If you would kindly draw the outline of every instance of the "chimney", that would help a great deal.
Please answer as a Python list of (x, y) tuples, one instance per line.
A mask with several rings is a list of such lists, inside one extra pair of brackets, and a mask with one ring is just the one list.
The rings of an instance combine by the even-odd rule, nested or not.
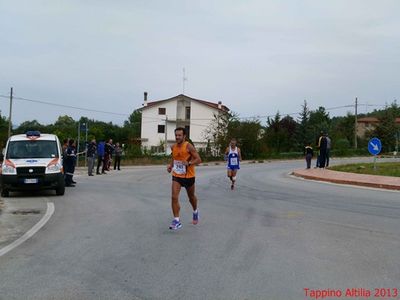
[(143, 106), (146, 107), (147, 105), (147, 97), (148, 93), (146, 92), (144, 92), (144, 101)]
[(222, 109), (222, 102), (220, 101), (218, 101), (218, 109)]

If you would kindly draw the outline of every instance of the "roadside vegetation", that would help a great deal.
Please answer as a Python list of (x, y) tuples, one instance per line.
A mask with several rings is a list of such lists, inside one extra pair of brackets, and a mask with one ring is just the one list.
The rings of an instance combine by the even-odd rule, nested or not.
[[(297, 116), (288, 115), (282, 116), (278, 111), (274, 116), (243, 118), (233, 112), (226, 115), (216, 115), (210, 122), (210, 126), (204, 129), (204, 137), (208, 142), (207, 147), (199, 150), (203, 161), (222, 161), (224, 151), (232, 137), (236, 138), (244, 160), (281, 159), (298, 159), (303, 157), (304, 146), (309, 142), (316, 150), (316, 144), (321, 131), (328, 133), (332, 141), (331, 157), (358, 156), (368, 155), (367, 146), (368, 141), (372, 136), (377, 136), (381, 139), (383, 147), (382, 153), (392, 153), (399, 150), (400, 128), (395, 122), (395, 118), (400, 116), (400, 107), (395, 102), (381, 110), (375, 110), (368, 114), (359, 114), (358, 117), (377, 117), (380, 122), (375, 129), (367, 132), (365, 137), (357, 140), (358, 149), (355, 149), (355, 116), (349, 112), (346, 116), (339, 116), (331, 117), (328, 110), (323, 107), (311, 111), (306, 101), (300, 106)], [(94, 138), (98, 141), (103, 141), (110, 138), (123, 145), (123, 159), (122, 164), (145, 164), (164, 163), (168, 158), (157, 152), (164, 148), (164, 141), (160, 141), (160, 145), (154, 149), (142, 149), (141, 144), (141, 110), (134, 110), (122, 126), (83, 117), (76, 121), (68, 115), (59, 116), (55, 123), (46, 125), (40, 123), (36, 120), (28, 120), (18, 125), (13, 127), (12, 134), (24, 133), (29, 130), (37, 130), (58, 135), (60, 140), (68, 138), (78, 139), (78, 128), (81, 127), (80, 136), (79, 152), (85, 149), (85, 143)], [(0, 147), (3, 148), (7, 139), (8, 119), (0, 113)], [(81, 124), (85, 124), (83, 130)]]
[(343, 165), (330, 167), (329, 169), (338, 171), (355, 173), (362, 174), (376, 175), (389, 176), (393, 176), (400, 177), (400, 162), (395, 163), (391, 162), (387, 162), (383, 163), (376, 163), (376, 169), (373, 163), (362, 163)]

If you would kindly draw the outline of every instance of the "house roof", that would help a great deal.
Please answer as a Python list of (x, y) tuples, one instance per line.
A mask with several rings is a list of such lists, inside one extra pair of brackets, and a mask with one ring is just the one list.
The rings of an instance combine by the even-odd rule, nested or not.
[(359, 123), (379, 123), (379, 119), (375, 117), (362, 117), (364, 118), (360, 118), (356, 121)]
[[(378, 123), (380, 122), (378, 118), (374, 117), (362, 117), (364, 118), (360, 118), (356, 121), (359, 123)], [(400, 124), (400, 118), (396, 118), (395, 121), (396, 123)]]
[(178, 98), (184, 98), (188, 100), (197, 102), (199, 103), (224, 112), (229, 112), (229, 108), (227, 106), (223, 105), (221, 105), (221, 109), (218, 108), (219, 104), (203, 100), (193, 98), (183, 94), (180, 94), (178, 95), (167, 99), (154, 101), (147, 102), (147, 106), (144, 106), (141, 108), (142, 110), (148, 108), (161, 104), (164, 102), (166, 102), (177, 99)]

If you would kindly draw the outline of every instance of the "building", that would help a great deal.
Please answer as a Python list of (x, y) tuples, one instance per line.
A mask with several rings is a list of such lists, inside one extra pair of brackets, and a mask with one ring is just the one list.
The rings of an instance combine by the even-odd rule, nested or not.
[[(370, 132), (374, 130), (379, 123), (379, 119), (375, 117), (362, 117), (364, 118), (359, 118), (357, 121), (357, 136), (361, 138), (363, 138), (365, 137), (367, 132)], [(396, 124), (400, 125), (400, 118), (396, 118)]]
[(154, 153), (166, 153), (170, 155), (171, 151), (170, 147), (175, 141), (174, 129), (178, 127), (184, 127), (187, 133), (187, 137), (190, 138), (194, 145), (198, 149), (206, 149), (207, 143), (205, 132), (215, 118), (215, 116), (228, 113), (229, 109), (220, 101), (217, 103), (192, 98), (182, 94), (167, 99), (148, 102), (147, 95), (145, 91), (143, 107), (141, 109), (142, 114), (141, 131), (141, 137), (142, 147)]

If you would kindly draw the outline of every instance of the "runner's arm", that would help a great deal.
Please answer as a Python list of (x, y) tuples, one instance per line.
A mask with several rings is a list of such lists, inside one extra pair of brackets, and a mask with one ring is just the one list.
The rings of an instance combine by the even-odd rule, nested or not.
[[(167, 167), (167, 171), (170, 173), (172, 171), (174, 162), (172, 155), (171, 153), (171, 160), (171, 161), (169, 165)], [(172, 146), (171, 148), (171, 152), (172, 154)]]
[(188, 144), (188, 150), (191, 155), (191, 158), (189, 162), (187, 162), (189, 166), (190, 165), (197, 165), (201, 163), (202, 162), (200, 157), (198, 153), (192, 144)]
[(241, 152), (240, 148), (238, 146), (238, 155), (239, 161), (242, 161)]

